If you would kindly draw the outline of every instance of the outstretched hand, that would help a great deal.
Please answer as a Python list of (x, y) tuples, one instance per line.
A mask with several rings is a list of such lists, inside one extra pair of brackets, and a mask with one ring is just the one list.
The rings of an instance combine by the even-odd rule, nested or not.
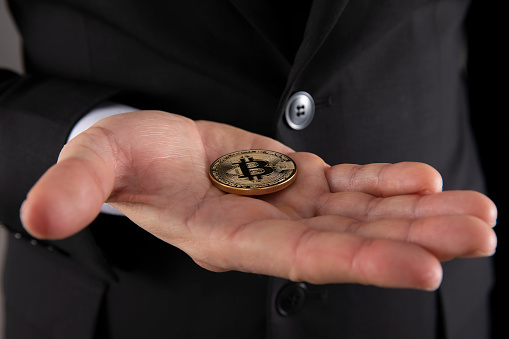
[[(138, 111), (105, 118), (69, 142), (62, 151), (58, 163), (46, 172), (29, 193), (21, 211), (21, 217), (26, 229), (36, 237), (54, 239), (65, 238), (83, 230), (98, 214), (105, 200), (150, 233), (184, 251), (204, 268), (215, 271), (236, 270), (270, 275), (314, 283), (336, 283), (351, 282), (388, 287), (435, 289), (440, 283), (442, 274), (440, 261), (461, 257), (489, 256), (495, 251), (496, 237), (492, 229), (496, 221), (496, 207), (485, 195), (469, 191), (441, 192), (441, 177), (434, 169), (424, 164), (412, 163), (329, 166), (313, 154), (296, 152), (274, 140), (226, 125), (203, 121), (195, 122), (177, 115), (153, 111)], [(212, 161), (226, 153), (246, 149), (268, 149), (287, 154), (297, 163), (299, 174), (294, 184), (281, 192), (255, 198), (226, 194), (213, 186), (208, 178), (208, 168)]]

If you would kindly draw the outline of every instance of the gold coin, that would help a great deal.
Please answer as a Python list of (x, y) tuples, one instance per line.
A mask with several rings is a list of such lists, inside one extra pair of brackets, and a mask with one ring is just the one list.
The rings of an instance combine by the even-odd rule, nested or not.
[(290, 157), (278, 152), (267, 150), (244, 150), (227, 154), (220, 157), (211, 164), (209, 172), (209, 176), (214, 186), (226, 192), (241, 195), (259, 195), (273, 193), (283, 189), (289, 186), (294, 182), (297, 172), (297, 168), (295, 163)]

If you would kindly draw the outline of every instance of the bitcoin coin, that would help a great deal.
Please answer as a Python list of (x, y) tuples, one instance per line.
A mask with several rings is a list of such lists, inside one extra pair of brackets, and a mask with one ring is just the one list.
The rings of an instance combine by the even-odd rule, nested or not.
[(227, 154), (220, 157), (211, 164), (209, 172), (209, 176), (214, 186), (226, 192), (241, 195), (259, 195), (273, 193), (283, 189), (287, 187), (293, 183), (296, 177), (297, 169), (295, 162), (289, 157), (281, 153), (268, 150), (244, 150)]

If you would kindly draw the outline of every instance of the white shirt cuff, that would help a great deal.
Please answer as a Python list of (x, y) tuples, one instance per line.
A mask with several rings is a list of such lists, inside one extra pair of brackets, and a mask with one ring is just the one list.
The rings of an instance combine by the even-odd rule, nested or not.
[[(132, 107), (126, 105), (109, 102), (107, 102), (99, 105), (80, 119), (71, 131), (68, 137), (68, 141), (87, 129), (100, 120), (107, 117), (114, 115), (129, 112), (137, 110)], [(104, 203), (101, 209), (101, 213), (109, 214), (114, 215), (124, 216), (124, 214), (108, 204)]]
[(68, 141), (87, 129), (100, 120), (104, 118), (118, 114), (129, 112), (138, 110), (130, 106), (110, 102), (106, 102), (99, 105), (88, 113), (78, 121), (69, 134)]

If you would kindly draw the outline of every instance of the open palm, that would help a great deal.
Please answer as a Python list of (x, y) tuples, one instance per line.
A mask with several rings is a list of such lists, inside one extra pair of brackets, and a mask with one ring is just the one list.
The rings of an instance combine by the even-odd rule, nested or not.
[[(83, 229), (97, 216), (103, 202), (107, 201), (140, 226), (157, 237), (183, 250), (202, 266), (213, 271), (236, 270), (265, 274), (314, 283), (353, 282), (389, 287), (436, 288), (441, 280), (440, 260), (491, 255), (495, 250), (496, 238), (491, 228), (496, 221), (496, 208), (489, 199), (479, 193), (465, 191), (441, 192), (441, 177), (435, 170), (424, 164), (414, 163), (329, 166), (313, 154), (295, 152), (277, 141), (222, 124), (191, 120), (164, 112), (146, 111), (128, 113), (104, 119), (71, 141), (63, 150), (58, 163), (47, 172), (31, 190), (22, 208), (22, 219), (26, 228), (34, 235), (43, 238), (65, 238)], [(226, 194), (213, 186), (208, 178), (208, 167), (216, 158), (227, 153), (246, 149), (269, 149), (290, 155), (299, 168), (298, 178), (292, 186), (280, 192), (255, 198)]]

